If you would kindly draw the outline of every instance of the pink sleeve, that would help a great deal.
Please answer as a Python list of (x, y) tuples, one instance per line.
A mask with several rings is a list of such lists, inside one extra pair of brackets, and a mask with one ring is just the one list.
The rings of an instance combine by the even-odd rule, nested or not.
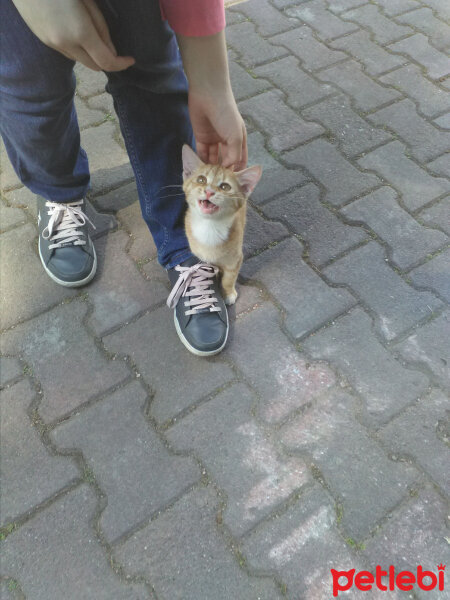
[(189, 37), (206, 36), (212, 35), (222, 31), (225, 27), (225, 13), (223, 0), (160, 0), (162, 18), (167, 20), (175, 33)]

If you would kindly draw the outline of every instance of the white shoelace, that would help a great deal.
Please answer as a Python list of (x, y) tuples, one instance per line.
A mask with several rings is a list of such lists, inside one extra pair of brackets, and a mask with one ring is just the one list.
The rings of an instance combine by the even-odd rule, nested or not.
[(55, 243), (49, 244), (49, 249), (60, 248), (63, 244), (72, 243), (75, 245), (85, 245), (87, 241), (80, 238), (85, 234), (76, 228), (85, 225), (87, 220), (95, 229), (95, 226), (83, 211), (81, 207), (83, 203), (83, 199), (70, 203), (64, 204), (47, 201), (45, 205), (48, 209), (48, 214), (50, 218), (48, 225), (42, 232), (42, 238)]
[(197, 311), (207, 308), (211, 312), (220, 312), (221, 308), (215, 305), (218, 301), (213, 295), (215, 290), (209, 289), (212, 283), (212, 278), (218, 274), (218, 268), (207, 263), (200, 262), (190, 267), (183, 267), (179, 265), (174, 268), (180, 273), (178, 279), (171, 292), (167, 300), (167, 304), (171, 309), (177, 306), (180, 297), (191, 297), (191, 299), (184, 302), (184, 307), (194, 307), (184, 311), (186, 315), (197, 314)]

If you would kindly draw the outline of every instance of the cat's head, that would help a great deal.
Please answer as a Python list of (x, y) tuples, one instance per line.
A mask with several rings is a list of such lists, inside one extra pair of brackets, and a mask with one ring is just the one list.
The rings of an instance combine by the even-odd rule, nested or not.
[(192, 210), (207, 218), (218, 218), (231, 215), (243, 207), (247, 199), (254, 189), (262, 174), (261, 166), (255, 166), (236, 172), (218, 165), (205, 164), (188, 145), (184, 145), (182, 150), (183, 166), (183, 189), (185, 193), (187, 202)]

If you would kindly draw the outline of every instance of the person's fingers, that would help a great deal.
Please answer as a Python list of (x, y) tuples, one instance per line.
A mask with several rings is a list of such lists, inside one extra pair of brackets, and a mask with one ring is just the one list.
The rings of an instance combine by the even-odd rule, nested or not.
[(211, 144), (209, 147), (209, 158), (208, 160), (209, 164), (217, 164), (219, 161), (219, 144), (217, 143), (215, 144)]
[(101, 11), (100, 10), (94, 0), (83, 0), (84, 5), (89, 13), (93, 23), (95, 27), (101, 38), (107, 46), (111, 51), (114, 56), (117, 56), (117, 52), (112, 42), (110, 35), (108, 26)]
[(209, 144), (204, 143), (197, 141), (196, 144), (196, 150), (197, 154), (202, 161), (206, 163), (210, 162), (209, 161)]
[(234, 166), (236, 170), (240, 170), (236, 167), (242, 163), (242, 134), (232, 139), (222, 146), (223, 148), (223, 156), (222, 163), (224, 167), (230, 168)]
[(81, 63), (90, 69), (97, 71), (101, 71), (101, 69), (92, 59), (82, 48), (78, 46), (70, 50), (70, 52), (59, 50), (58, 51), (68, 58), (72, 60), (77, 61)]
[(98, 34), (93, 24), (91, 24), (90, 30), (86, 32), (82, 46), (83, 48), (101, 69), (109, 72), (125, 70), (135, 63), (134, 57), (125, 57), (115, 56)]

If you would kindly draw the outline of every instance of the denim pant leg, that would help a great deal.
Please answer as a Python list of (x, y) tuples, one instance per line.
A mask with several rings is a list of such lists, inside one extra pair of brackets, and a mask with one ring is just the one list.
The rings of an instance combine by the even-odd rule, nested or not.
[(134, 0), (131, 4), (118, 0), (100, 0), (99, 5), (107, 21), (114, 44), (120, 55), (132, 55), (136, 60), (136, 64), (125, 71), (108, 74), (107, 90), (113, 95), (114, 103), (127, 149), (136, 179), (142, 214), (153, 236), (158, 252), (158, 261), (166, 268), (171, 268), (191, 256), (183, 225), (186, 204), (182, 188), (182, 168), (181, 151), (184, 143), (195, 146), (187, 105), (187, 85), (175, 36), (167, 24), (161, 20), (158, 0)]
[(84, 197), (89, 185), (89, 170), (87, 156), (80, 146), (80, 135), (73, 100), (75, 85), (72, 61), (43, 44), (29, 29), (10, 0), (0, 0), (0, 131), (11, 162), (20, 180), (35, 193), (55, 202), (69, 202)]

